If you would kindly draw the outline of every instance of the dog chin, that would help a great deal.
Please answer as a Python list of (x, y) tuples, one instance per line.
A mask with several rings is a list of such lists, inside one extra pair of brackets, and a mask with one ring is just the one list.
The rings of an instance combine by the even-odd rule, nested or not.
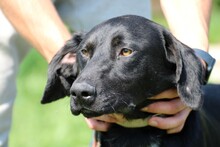
[(76, 116), (80, 114), (82, 112), (79, 110), (73, 109), (75, 110), (71, 109), (71, 113)]
[(103, 114), (99, 113), (86, 109), (82, 109), (81, 112), (83, 115), (84, 116), (87, 118), (97, 117), (102, 115)]
[(75, 109), (71, 109), (72, 114), (76, 116), (80, 114), (81, 114), (85, 117), (88, 118), (97, 117), (103, 115), (103, 114), (87, 109), (83, 108), (78, 109), (74, 108)]

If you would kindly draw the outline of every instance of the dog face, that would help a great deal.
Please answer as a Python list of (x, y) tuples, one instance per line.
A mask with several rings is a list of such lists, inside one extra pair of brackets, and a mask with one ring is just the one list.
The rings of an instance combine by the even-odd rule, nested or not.
[(87, 117), (92, 117), (112, 113), (122, 113), (128, 118), (132, 118), (143, 117), (143, 113), (139, 109), (151, 102), (148, 98), (172, 87), (177, 87), (181, 99), (189, 106), (193, 108), (198, 108), (201, 103), (201, 85), (203, 77), (203, 70), (200, 62), (191, 49), (177, 40), (166, 30), (157, 24), (142, 17), (130, 15), (128, 16), (123, 16), (111, 19), (96, 26), (89, 32), (85, 34), (75, 34), (71, 40), (58, 52), (49, 65), (48, 80), (42, 101), (42, 103), (47, 103), (56, 100), (65, 96), (70, 96), (71, 100), (71, 110), (74, 115), (82, 114)]

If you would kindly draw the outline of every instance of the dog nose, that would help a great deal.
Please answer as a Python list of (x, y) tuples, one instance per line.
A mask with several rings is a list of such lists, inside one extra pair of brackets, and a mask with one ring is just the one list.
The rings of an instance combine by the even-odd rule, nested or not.
[(86, 83), (76, 83), (72, 85), (70, 92), (71, 92), (71, 96), (81, 103), (81, 104), (85, 105), (83, 104), (87, 105), (92, 104), (90, 103), (94, 102), (95, 98), (95, 87), (92, 86)]

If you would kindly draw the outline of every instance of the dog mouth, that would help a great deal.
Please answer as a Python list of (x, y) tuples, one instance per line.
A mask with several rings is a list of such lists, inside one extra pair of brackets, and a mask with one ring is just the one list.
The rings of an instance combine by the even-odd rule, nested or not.
[(82, 113), (84, 117), (88, 118), (97, 117), (102, 115), (104, 115), (99, 112), (95, 112), (95, 111), (84, 108), (82, 110), (81, 108), (81, 113)]
[(77, 116), (77, 115), (81, 114), (85, 117), (88, 118), (97, 117), (103, 115), (102, 113), (98, 112), (95, 111), (87, 108), (83, 108), (85, 107), (81, 108), (77, 107), (78, 108), (74, 107), (74, 110), (72, 107), (71, 110), (72, 114)]
[(87, 118), (97, 117), (102, 115), (111, 114), (121, 114), (127, 119), (134, 119), (145, 118), (149, 116), (151, 114), (144, 112), (142, 112), (140, 107), (132, 103), (124, 105), (123, 104), (117, 105), (110, 103), (103, 105), (94, 103), (94, 105), (91, 105), (87, 106), (80, 103), (77, 102), (79, 101), (74, 101), (72, 98), (71, 109), (72, 114), (76, 116), (80, 114)]
[[(113, 99), (107, 99), (107, 101), (102, 101), (102, 103), (98, 102), (100, 103), (95, 102), (91, 104), (89, 104), (83, 103), (73, 98), (71, 98), (71, 102), (70, 107), (71, 105), (71, 110), (72, 114), (76, 116), (80, 114), (81, 114), (87, 118), (97, 117), (102, 115), (111, 114), (122, 114), (127, 119), (134, 119), (145, 118), (149, 116), (149, 113), (143, 112), (141, 110), (142, 107), (148, 105), (149, 102), (141, 102), (141, 105), (138, 105), (132, 102), (123, 103), (119, 103), (115, 101), (110, 101)], [(99, 98), (102, 99), (104, 98)]]
[(150, 113), (143, 112), (138, 109), (139, 110), (135, 109), (132, 109), (132, 110), (127, 107), (123, 109), (116, 111), (115, 110), (113, 111), (112, 107), (108, 108), (110, 107), (105, 107), (105, 109), (99, 110), (98, 109), (92, 110), (94, 109), (79, 106), (77, 107), (70, 107), (72, 108), (71, 110), (72, 114), (77, 116), (77, 115), (81, 114), (85, 117), (87, 118), (98, 117), (102, 115), (111, 114), (122, 114), (125, 118), (129, 120), (136, 119), (145, 118), (151, 115)]
[(76, 116), (81, 114), (87, 118), (96, 117), (100, 116), (104, 114), (108, 114), (113, 112), (109, 110), (104, 107), (102, 107), (106, 109), (100, 109), (100, 106), (98, 109), (98, 106), (87, 105), (83, 103), (81, 103), (73, 99), (71, 99), (71, 103), (70, 106), (72, 114)]
[(106, 108), (105, 106), (105, 109), (100, 110), (96, 109), (94, 110), (90, 108), (83, 107), (79, 109), (71, 109), (71, 111), (73, 115), (77, 115), (81, 114), (85, 117), (87, 118), (98, 117), (102, 115), (111, 114), (119, 113), (123, 114), (124, 113), (114, 111), (110, 108)]

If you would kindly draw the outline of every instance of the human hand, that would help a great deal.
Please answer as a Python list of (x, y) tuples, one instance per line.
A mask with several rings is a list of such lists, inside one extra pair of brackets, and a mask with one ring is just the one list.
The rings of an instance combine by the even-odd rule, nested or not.
[(148, 120), (148, 125), (162, 129), (166, 130), (168, 134), (171, 134), (180, 132), (183, 128), (186, 120), (192, 109), (188, 107), (181, 101), (179, 97), (176, 89), (169, 89), (151, 98), (153, 100), (157, 100), (163, 98), (170, 99), (170, 101), (161, 101), (153, 103), (146, 107), (142, 109), (142, 111), (159, 114), (171, 115), (173, 116), (165, 117), (166, 118), (156, 116), (156, 115), (152, 117)]
[(131, 121), (127, 121), (121, 114), (113, 114), (103, 115), (99, 117), (91, 118), (86, 118), (86, 121), (90, 129), (92, 129), (98, 131), (106, 131), (110, 128), (111, 124), (112, 123), (116, 123), (122, 126), (127, 127), (133, 128), (136, 127), (141, 127), (149, 125), (155, 127), (166, 130), (168, 134), (177, 133), (181, 131), (189, 114), (192, 110), (183, 104), (183, 103), (178, 96), (176, 89), (169, 89), (151, 98), (152, 100), (156, 100), (164, 98), (170, 99), (170, 101), (166, 101), (166, 102), (162, 101), (156, 102), (142, 109), (142, 111), (158, 114), (172, 115), (172, 116), (164, 118), (156, 116), (156, 115), (151, 117), (144, 120), (143, 119), (139, 119)]
[(87, 124), (89, 128), (93, 130), (105, 132), (108, 131), (109, 127), (110, 129), (111, 123), (115, 123), (116, 121), (116, 119), (110, 115), (102, 115), (102, 116), (90, 118), (85, 118)]
[(147, 126), (147, 119), (149, 118), (143, 119), (139, 119), (129, 120), (128, 122), (127, 118), (126, 120), (122, 114), (106, 114), (108, 115), (104, 115), (97, 117), (89, 118), (85, 118), (86, 121), (89, 128), (94, 130), (99, 131), (106, 132), (110, 128), (112, 123), (116, 123), (124, 127), (130, 128), (134, 128)]

